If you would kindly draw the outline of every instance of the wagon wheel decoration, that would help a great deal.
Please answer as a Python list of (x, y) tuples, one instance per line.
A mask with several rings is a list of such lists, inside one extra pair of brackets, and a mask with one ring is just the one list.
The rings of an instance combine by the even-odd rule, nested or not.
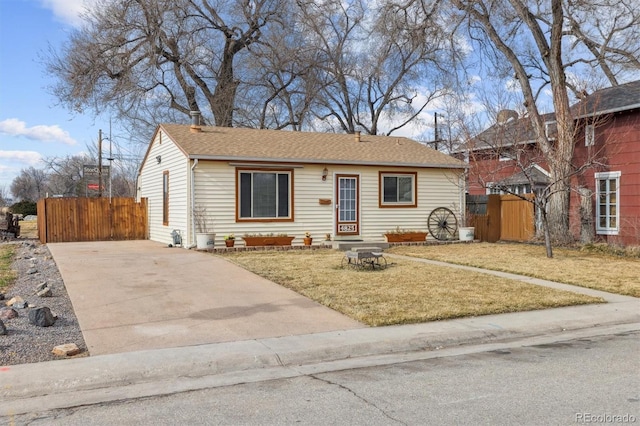
[(457, 220), (454, 213), (446, 207), (440, 207), (435, 209), (429, 214), (428, 221), (428, 230), (433, 237), (438, 240), (448, 240), (453, 238), (457, 230)]

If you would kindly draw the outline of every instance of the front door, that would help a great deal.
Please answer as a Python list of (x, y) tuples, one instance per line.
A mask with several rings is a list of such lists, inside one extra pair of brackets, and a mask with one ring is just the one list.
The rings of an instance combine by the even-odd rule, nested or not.
[(359, 226), (359, 175), (336, 175), (336, 192), (337, 196), (336, 213), (336, 236), (359, 235), (360, 231)]

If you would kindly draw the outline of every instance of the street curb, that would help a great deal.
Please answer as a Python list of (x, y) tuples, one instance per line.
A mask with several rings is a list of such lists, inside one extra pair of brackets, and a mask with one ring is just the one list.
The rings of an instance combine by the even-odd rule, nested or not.
[(554, 334), (590, 328), (623, 324), (636, 324), (640, 331), (640, 299), (625, 302), (486, 316), (438, 322), (351, 330), (174, 348), (123, 353), (68, 360), (0, 367), (0, 415), (17, 414), (26, 399), (68, 394), (114, 387), (125, 387), (160, 380), (175, 380), (280, 367), (304, 366), (363, 357), (436, 350), (447, 347), (504, 341), (547, 334)]

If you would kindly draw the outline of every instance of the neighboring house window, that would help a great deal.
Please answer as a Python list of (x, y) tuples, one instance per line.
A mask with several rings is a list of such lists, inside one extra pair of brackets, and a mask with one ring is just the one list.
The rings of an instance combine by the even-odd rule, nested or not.
[(546, 122), (545, 125), (545, 133), (548, 139), (556, 139), (558, 134), (557, 128), (557, 124), (556, 120), (551, 122)]
[(614, 235), (618, 234), (619, 228), (619, 184), (621, 172), (604, 172), (595, 174), (596, 186), (596, 230), (597, 234)]
[(287, 221), (293, 220), (292, 207), (292, 180), (293, 174), (291, 170), (266, 171), (258, 170), (238, 170), (237, 198), (238, 202), (238, 220), (261, 220), (276, 221), (280, 220)]
[(585, 146), (593, 146), (595, 142), (595, 134), (594, 125), (586, 125), (585, 128)]
[(500, 194), (498, 195), (512, 194), (523, 195), (532, 193), (531, 186), (530, 184), (499, 185), (489, 183), (486, 189), (486, 194)]
[(416, 197), (417, 189), (417, 173), (413, 172), (379, 172), (379, 203), (380, 207), (417, 207)]
[(169, 225), (169, 172), (165, 171), (163, 174), (163, 225)]

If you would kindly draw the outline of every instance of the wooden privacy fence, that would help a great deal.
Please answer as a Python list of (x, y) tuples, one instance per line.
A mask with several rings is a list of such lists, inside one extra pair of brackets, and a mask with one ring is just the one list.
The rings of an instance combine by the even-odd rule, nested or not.
[(37, 205), (38, 215), (38, 230), (39, 238), (42, 243), (92, 241), (127, 240), (147, 239), (147, 199), (143, 198), (139, 203), (132, 198), (81, 198), (47, 198), (39, 200)]
[(535, 236), (535, 224), (534, 207), (532, 203), (513, 195), (493, 195), (467, 196), (467, 214), (470, 219), (471, 225), (475, 227), (475, 238), (485, 242), (508, 241), (529, 241)]

